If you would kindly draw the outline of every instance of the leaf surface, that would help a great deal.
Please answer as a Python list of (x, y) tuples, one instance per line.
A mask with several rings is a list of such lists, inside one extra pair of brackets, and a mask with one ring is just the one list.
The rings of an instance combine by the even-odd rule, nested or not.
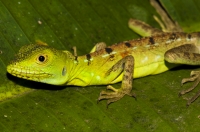
[[(116, 0), (66, 0), (48, 0), (44, 1), (34, 0), (11, 0), (13, 1), (0, 0), (0, 7), (0, 78), (0, 130), (3, 131), (97, 131), (178, 131), (199, 131), (199, 121), (200, 99), (196, 100), (188, 109), (186, 106), (186, 100), (195, 94), (195, 91), (182, 97), (178, 98), (178, 92), (185, 88), (188, 88), (192, 84), (187, 84), (180, 88), (180, 82), (182, 78), (189, 76), (192, 67), (183, 66), (158, 75), (135, 79), (133, 83), (133, 89), (137, 95), (137, 100), (126, 96), (122, 99), (112, 104), (106, 110), (106, 101), (102, 101), (97, 104), (97, 99), (101, 90), (105, 90), (106, 86), (72, 87), (60, 87), (37, 83), (13, 77), (6, 73), (6, 66), (18, 51), (21, 46), (40, 40), (46, 42), (51, 46), (63, 50), (71, 50), (72, 46), (77, 46), (78, 54), (81, 55), (88, 53), (97, 42), (105, 42), (109, 45), (123, 41), (139, 38), (139, 36), (130, 30), (127, 25), (129, 18), (134, 18), (142, 20), (155, 27), (159, 28), (159, 26), (153, 18), (152, 15), (158, 15), (150, 4), (148, 0), (139, 1), (137, 0), (128, 0), (124, 1)], [(180, 23), (184, 30), (188, 32), (193, 31), (200, 31), (200, 18), (198, 17), (200, 5), (198, 0), (183, 1), (175, 0), (161, 0), (162, 5), (165, 7), (171, 17)], [(114, 84), (115, 87), (120, 87), (121, 83)]]

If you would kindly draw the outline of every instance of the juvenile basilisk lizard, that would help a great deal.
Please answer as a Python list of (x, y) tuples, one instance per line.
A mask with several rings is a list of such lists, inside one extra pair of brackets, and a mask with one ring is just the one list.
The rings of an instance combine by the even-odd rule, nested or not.
[[(126, 41), (106, 47), (105, 43), (98, 43), (91, 52), (82, 56), (77, 56), (75, 51), (74, 55), (68, 51), (57, 50), (48, 46), (44, 43), (40, 43), (23, 46), (19, 51), (15, 58), (7, 67), (7, 72), (20, 78), (56, 85), (75, 85), (79, 86), (98, 85), (108, 85), (107, 88), (112, 91), (102, 91), (99, 96), (98, 100), (107, 99), (107, 105), (120, 99), (125, 95), (127, 95), (135, 97), (135, 94), (131, 92), (132, 88), (132, 79), (161, 73), (181, 64), (196, 65), (200, 65), (200, 33), (192, 33), (188, 34), (183, 32), (164, 32), (158, 29), (155, 29), (144, 23), (138, 20), (130, 19), (129, 23), (129, 27), (144, 37), (139, 39)], [(190, 91), (196, 87), (200, 80), (200, 71), (191, 71), (191, 77), (182, 80), (182, 84), (189, 81), (195, 81), (194, 85), (190, 89), (180, 92), (181, 95)], [(120, 81), (122, 82), (121, 88), (117, 89), (107, 84), (112, 84)], [(194, 101), (200, 94), (200, 90), (195, 96), (188, 101), (188, 105)], [(181, 31), (176, 29), (175, 31)]]

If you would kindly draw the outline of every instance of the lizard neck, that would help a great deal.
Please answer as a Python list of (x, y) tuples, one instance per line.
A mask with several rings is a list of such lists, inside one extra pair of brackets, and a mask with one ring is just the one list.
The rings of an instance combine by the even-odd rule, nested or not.
[(88, 79), (86, 74), (88, 73), (87, 66), (89, 65), (89, 61), (87, 64), (86, 60), (87, 62), (88, 60), (84, 57), (88, 55), (80, 56), (75, 56), (70, 53), (71, 52), (66, 51), (65, 53), (67, 54), (66, 65), (65, 65), (67, 72), (66, 77), (66, 81), (65, 85), (69, 85), (84, 86), (88, 85)]

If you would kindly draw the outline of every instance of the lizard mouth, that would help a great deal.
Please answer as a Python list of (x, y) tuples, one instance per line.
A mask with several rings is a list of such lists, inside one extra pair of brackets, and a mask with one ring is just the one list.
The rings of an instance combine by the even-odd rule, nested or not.
[(11, 66), (7, 66), (7, 69), (8, 73), (12, 74), (14, 76), (25, 79), (30, 80), (32, 80), (40, 82), (41, 79), (45, 79), (50, 77), (53, 75), (48, 73), (47, 73), (43, 71), (40, 69), (31, 68), (25, 67), (21, 67), (10, 65)]

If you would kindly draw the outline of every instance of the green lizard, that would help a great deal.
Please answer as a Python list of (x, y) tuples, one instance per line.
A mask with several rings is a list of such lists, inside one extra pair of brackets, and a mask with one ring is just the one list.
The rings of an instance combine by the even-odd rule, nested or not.
[[(7, 67), (7, 72), (20, 78), (56, 85), (75, 85), (79, 86), (98, 85), (108, 85), (107, 88), (111, 91), (102, 91), (99, 96), (98, 100), (107, 99), (107, 105), (120, 99), (125, 95), (135, 97), (135, 94), (131, 92), (132, 88), (132, 79), (161, 73), (181, 64), (196, 65), (200, 65), (200, 33), (191, 33), (189, 34), (181, 32), (170, 32), (166, 33), (158, 29), (155, 29), (144, 23), (138, 20), (131, 19), (129, 22), (129, 27), (141, 35), (147, 37), (123, 42), (106, 47), (105, 43), (98, 43), (91, 52), (82, 56), (76, 56), (76, 49), (74, 49), (74, 55), (68, 51), (57, 50), (44, 43), (40, 43), (23, 46), (19, 51), (15, 58)], [(195, 81), (194, 85), (187, 90), (180, 92), (181, 95), (187, 93), (196, 87), (200, 80), (200, 71), (191, 71), (191, 78), (186, 78), (182, 80), (182, 84), (189, 81)], [(113, 84), (118, 82), (122, 81), (121, 88), (117, 89), (107, 84)], [(189, 105), (200, 95), (199, 91), (195, 96), (188, 101), (187, 105)], [(180, 31), (179, 28), (173, 31)]]
[[(75, 85), (79, 86), (96, 85), (104, 85), (116, 83), (122, 80), (122, 85), (120, 89), (116, 89), (109, 85), (106, 87), (114, 92), (102, 91), (98, 100), (104, 99), (108, 99), (108, 104), (118, 100), (124, 96), (124, 95), (135, 96), (131, 91), (132, 87), (132, 79), (160, 73), (175, 67), (177, 64), (200, 65), (200, 56), (199, 52), (200, 46), (200, 33), (194, 33), (188, 34), (180, 32), (164, 33), (158, 30), (150, 30), (145, 28), (146, 32), (153, 34), (157, 34), (149, 37), (124, 42), (107, 47), (106, 48), (103, 42), (96, 45), (96, 51), (90, 53), (82, 56), (77, 56), (72, 54), (68, 51), (63, 51), (57, 50), (42, 43), (23, 46), (19, 51), (16, 57), (7, 67), (7, 71), (13, 75), (22, 78), (55, 85)], [(192, 71), (192, 77), (188, 79), (184, 79), (182, 83), (183, 83), (197, 79), (194, 88), (200, 80), (200, 71)], [(140, 21), (131, 19), (129, 23), (130, 27), (135, 28), (135, 24), (137, 28), (144, 26)], [(188, 101), (188, 105), (196, 99), (200, 95), (194, 97), (194, 98)], [(184, 94), (185, 92), (180, 93)]]

